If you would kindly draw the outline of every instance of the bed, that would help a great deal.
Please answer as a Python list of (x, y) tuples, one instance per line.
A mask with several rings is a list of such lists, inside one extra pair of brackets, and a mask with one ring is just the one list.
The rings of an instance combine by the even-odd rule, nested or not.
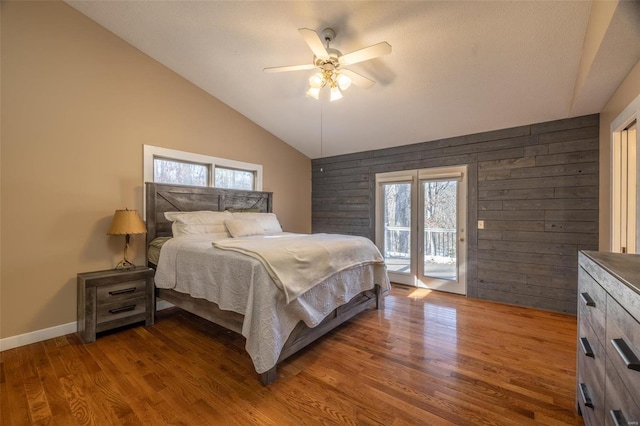
[[(234, 251), (216, 250), (217, 255), (226, 256), (219, 266), (197, 269), (188, 263), (193, 259), (210, 255), (213, 243), (204, 236), (183, 236), (172, 239), (172, 222), (165, 217), (166, 212), (176, 212), (234, 212), (235, 217), (258, 213), (272, 213), (273, 194), (269, 192), (234, 190), (154, 183), (146, 183), (145, 210), (147, 229), (147, 249), (153, 249), (157, 242), (166, 240), (162, 255), (172, 261), (187, 262), (188, 274), (173, 272), (174, 285), (159, 284), (160, 279), (167, 281), (164, 262), (157, 266), (151, 259), (148, 266), (156, 268), (156, 293), (158, 297), (178, 307), (247, 337), (247, 349), (262, 384), (267, 385), (276, 381), (278, 364), (338, 326), (364, 310), (382, 308), (384, 295), (388, 292), (389, 284), (384, 265), (374, 264), (358, 266), (336, 273), (293, 300), (281, 297), (282, 290), (273, 285), (262, 285), (269, 277), (268, 268), (255, 259)], [(195, 282), (200, 290), (187, 290), (181, 280)], [(239, 303), (227, 294), (242, 299)], [(247, 284), (255, 278), (259, 284)], [(257, 310), (247, 307), (261, 304)], [(242, 260), (246, 266), (235, 267)], [(278, 314), (269, 315), (269, 308)], [(273, 326), (277, 331), (269, 332)], [(273, 302), (263, 302), (272, 298)], [(234, 278), (228, 278), (234, 272)], [(243, 268), (248, 272), (243, 275)]]

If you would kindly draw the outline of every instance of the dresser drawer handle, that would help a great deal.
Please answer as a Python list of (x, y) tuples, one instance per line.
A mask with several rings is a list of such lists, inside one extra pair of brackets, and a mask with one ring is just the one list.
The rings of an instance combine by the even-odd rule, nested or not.
[(585, 293), (581, 293), (580, 295), (583, 301), (586, 306), (595, 307), (596, 305), (596, 303), (595, 302), (587, 292), (583, 292)]
[(589, 395), (587, 387), (588, 386), (584, 383), (580, 383), (579, 388), (582, 399), (585, 406), (593, 409), (594, 408), (593, 403), (590, 396)]
[(618, 338), (616, 339), (612, 339), (611, 342), (614, 347), (623, 361), (626, 365), (628, 369), (631, 369), (636, 371), (640, 371), (640, 361), (637, 357), (632, 350), (622, 338)]
[(587, 338), (583, 337), (584, 338), (580, 338), (580, 344), (585, 356), (595, 358), (592, 348)]
[(629, 424), (626, 420), (621, 410), (610, 410), (610, 414), (613, 420), (615, 426), (628, 426)]
[(108, 312), (111, 314), (115, 314), (130, 311), (134, 310), (136, 307), (135, 303), (134, 305), (130, 305), (118, 308), (110, 309)]
[(135, 292), (136, 288), (137, 287), (132, 287), (134, 288), (129, 288), (120, 290), (110, 291), (109, 294), (111, 296)]

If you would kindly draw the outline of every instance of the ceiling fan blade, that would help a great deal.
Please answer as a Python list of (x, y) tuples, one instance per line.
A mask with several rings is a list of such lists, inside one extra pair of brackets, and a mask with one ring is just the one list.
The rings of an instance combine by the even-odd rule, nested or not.
[(329, 55), (322, 41), (318, 35), (315, 31), (307, 28), (301, 28), (297, 30), (302, 36), (304, 40), (316, 57), (321, 58), (327, 58)]
[(382, 42), (347, 54), (346, 54), (339, 57), (339, 62), (341, 66), (346, 66), (357, 63), (365, 61), (372, 59), (391, 53), (392, 49), (391, 45), (386, 42)]
[(264, 68), (263, 71), (268, 72), (280, 72), (291, 71), (308, 70), (316, 68), (316, 66), (312, 64), (306, 64), (304, 65), (282, 66), (276, 67), (272, 67)]
[(372, 87), (376, 82), (355, 72), (348, 69), (341, 69), (340, 72), (350, 78), (353, 84), (360, 87), (364, 88), (368, 88)]

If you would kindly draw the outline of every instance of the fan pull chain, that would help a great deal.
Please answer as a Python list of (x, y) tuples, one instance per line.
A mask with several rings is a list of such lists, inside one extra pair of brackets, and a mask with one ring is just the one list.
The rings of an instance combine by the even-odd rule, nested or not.
[[(322, 159), (323, 155), (323, 105), (321, 101), (320, 103), (320, 159)], [(320, 172), (323, 172), (323, 168), (322, 165), (320, 168)]]

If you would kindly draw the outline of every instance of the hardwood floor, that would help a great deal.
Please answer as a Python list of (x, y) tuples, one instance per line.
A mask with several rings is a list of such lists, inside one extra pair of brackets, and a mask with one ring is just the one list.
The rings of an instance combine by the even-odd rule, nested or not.
[(2, 352), (0, 368), (0, 424), (5, 425), (47, 424), (58, 425), (88, 424), (281, 425), (327, 424), (364, 425), (472, 425), (583, 424), (574, 407), (576, 317), (486, 302), (441, 293), (394, 287), (383, 310), (365, 312), (281, 365), (277, 383), (263, 388), (243, 347), (243, 338), (178, 309), (161, 310), (153, 327), (138, 326), (103, 335), (94, 343), (83, 345), (74, 334)]

